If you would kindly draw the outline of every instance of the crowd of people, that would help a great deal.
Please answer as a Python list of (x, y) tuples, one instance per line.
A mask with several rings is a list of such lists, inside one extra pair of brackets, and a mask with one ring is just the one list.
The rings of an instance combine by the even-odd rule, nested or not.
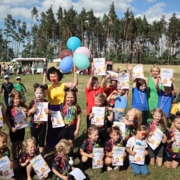
[[(83, 171), (87, 165), (92, 164), (93, 153), (93, 148), (98, 147), (103, 147), (105, 152), (103, 157), (104, 167), (109, 171), (114, 170), (118, 170), (120, 166), (112, 166), (112, 155), (114, 146), (125, 147), (124, 160), (128, 162), (132, 169), (134, 174), (149, 174), (147, 163), (139, 164), (132, 160), (136, 154), (135, 148), (140, 148), (144, 150), (144, 156), (149, 156), (151, 165), (157, 163), (158, 167), (164, 165), (168, 168), (177, 168), (180, 161), (180, 142), (176, 136), (180, 131), (180, 99), (173, 79), (171, 87), (159, 86), (160, 70), (159, 66), (153, 66), (150, 71), (150, 76), (146, 78), (139, 78), (133, 79), (132, 90), (132, 107), (127, 111), (128, 103), (129, 89), (124, 89), (119, 85), (117, 80), (111, 79), (110, 74), (103, 76), (100, 83), (97, 77), (93, 76), (94, 68), (92, 63), (92, 70), (85, 88), (86, 102), (86, 121), (87, 127), (83, 132), (86, 137), (79, 148), (80, 160), (80, 166)], [(37, 83), (34, 84), (34, 97), (27, 107), (24, 93), (26, 90), (25, 86), (21, 83), (21, 77), (16, 78), (17, 83), (13, 85), (9, 80), (9, 76), (5, 75), (0, 94), (4, 91), (4, 99), (6, 107), (0, 102), (1, 112), (4, 122), (9, 127), (9, 135), (12, 145), (12, 155), (14, 168), (22, 167), (26, 169), (27, 179), (31, 180), (32, 167), (29, 161), (39, 154), (44, 155), (44, 151), (45, 143), (48, 147), (55, 148), (55, 156), (52, 162), (52, 171), (57, 179), (64, 180), (68, 179), (68, 172), (74, 167), (69, 164), (68, 155), (73, 156), (73, 150), (74, 140), (78, 135), (80, 131), (81, 117), (82, 112), (77, 100), (78, 84), (78, 80), (75, 66), (73, 70), (74, 78), (72, 82), (61, 82), (63, 75), (56, 67), (50, 67), (44, 75), (43, 81), (42, 85)], [(19, 112), (23, 112), (28, 117), (30, 117), (30, 126), (31, 138), (25, 140), (25, 128), (18, 130), (15, 126), (16, 117)], [(45, 108), (45, 113), (48, 114), (48, 122), (38, 121), (35, 117), (38, 102), (49, 102), (48, 108)], [(8, 135), (4, 132), (0, 132), (0, 157), (6, 156), (10, 156), (10, 152), (7, 146), (7, 139)], [(94, 125), (93, 120), (94, 116), (93, 107), (103, 107), (105, 108), (103, 125)], [(156, 149), (152, 149), (147, 142), (149, 137), (153, 136), (157, 127), (162, 133), (162, 139)], [(57, 112), (61, 112), (64, 122), (64, 127), (58, 128), (53, 128), (52, 125), (53, 118), (51, 118), (52, 112)], [(116, 125), (116, 122), (123, 122), (127, 128), (123, 139), (121, 129)], [(132, 66), (128, 63), (126, 71), (121, 71), (120, 73), (129, 72), (132, 76)], [(26, 143), (26, 151), (22, 152), (24, 139)], [(50, 81), (50, 85), (46, 85), (46, 78)], [(110, 79), (110, 86), (107, 85)], [(168, 125), (169, 119), (171, 126)]]

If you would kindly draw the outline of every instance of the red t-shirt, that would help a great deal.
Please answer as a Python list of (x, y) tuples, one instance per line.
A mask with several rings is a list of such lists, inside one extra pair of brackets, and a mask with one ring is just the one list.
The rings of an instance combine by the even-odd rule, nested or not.
[[(117, 92), (117, 87), (112, 87), (108, 86), (110, 87), (105, 88), (104, 93), (106, 94), (106, 98), (108, 98), (108, 97), (115, 89)], [(110, 103), (111, 104), (113, 105), (115, 101), (116, 100), (111, 100)]]
[(97, 89), (88, 89), (87, 86), (85, 90), (86, 96), (86, 114), (89, 115), (90, 111), (91, 110), (94, 105), (95, 107), (94, 100), (95, 96), (98, 94), (103, 94), (104, 88), (100, 87)]

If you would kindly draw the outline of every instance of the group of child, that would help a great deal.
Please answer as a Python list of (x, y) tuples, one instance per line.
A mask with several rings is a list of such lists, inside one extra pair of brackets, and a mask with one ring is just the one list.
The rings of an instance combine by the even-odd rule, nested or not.
[[(112, 167), (112, 157), (113, 146), (126, 147), (126, 152), (124, 152), (124, 162), (128, 156), (130, 166), (135, 174), (146, 174), (149, 172), (146, 163), (140, 165), (132, 160), (136, 153), (134, 149), (138, 147), (144, 149), (144, 156), (150, 155), (150, 164), (154, 165), (156, 161), (158, 166), (162, 166), (164, 161), (167, 168), (177, 168), (180, 161), (179, 150), (180, 147), (177, 141), (176, 135), (180, 130), (180, 116), (178, 116), (179, 106), (176, 104), (172, 106), (173, 113), (172, 126), (169, 130), (167, 127), (167, 119), (169, 116), (172, 102), (176, 95), (176, 89), (173, 82), (171, 87), (164, 87), (164, 90), (160, 90), (157, 83), (157, 92), (159, 96), (157, 107), (151, 111), (150, 120), (147, 116), (149, 110), (148, 103), (147, 93), (149, 89), (147, 79), (134, 79), (132, 91), (132, 108), (126, 113), (128, 102), (128, 95), (129, 91), (118, 85), (117, 80), (111, 80), (111, 86), (106, 89), (107, 81), (111, 75), (103, 76), (100, 87), (99, 88), (98, 78), (93, 76), (93, 68), (85, 90), (86, 94), (87, 118), (87, 130), (85, 131), (87, 138), (83, 141), (80, 150), (82, 169), (86, 163), (93, 158), (93, 147), (104, 147), (105, 152), (104, 157), (104, 163), (108, 171), (113, 169), (117, 170), (119, 166)], [(4, 122), (9, 128), (9, 134), (12, 144), (13, 167), (17, 168), (19, 164), (22, 167), (26, 167), (27, 179), (31, 180), (32, 167), (29, 160), (41, 153), (44, 157), (44, 143), (46, 135), (46, 122), (36, 121), (35, 116), (38, 102), (49, 102), (45, 99), (47, 92), (47, 85), (34, 84), (34, 91), (35, 97), (27, 107), (23, 98), (23, 93), (16, 89), (9, 81), (9, 77), (5, 76), (5, 82), (2, 86), (1, 92), (4, 88), (5, 94), (5, 102), (7, 106), (6, 112), (3, 105), (0, 106)], [(77, 88), (64, 88), (64, 102), (62, 105), (61, 112), (65, 126), (60, 129), (60, 133), (61, 139), (55, 147), (56, 151), (55, 157), (52, 163), (52, 170), (58, 179), (68, 179), (68, 173), (71, 167), (67, 154), (72, 153), (74, 138), (79, 134), (81, 119), (81, 109), (77, 103), (77, 95), (76, 97)], [(24, 140), (25, 132), (25, 128), (18, 130), (15, 126), (16, 116), (21, 113), (30, 118), (30, 126), (31, 138), (26, 140), (26, 151), (22, 154), (22, 144)], [(160, 129), (163, 135), (160, 145), (154, 150), (147, 144), (147, 138), (153, 135), (156, 128)], [(103, 125), (94, 125), (92, 120), (95, 115), (92, 110), (93, 107), (105, 107), (104, 121)], [(7, 136), (4, 132), (0, 132), (0, 157), (11, 155), (7, 146)], [(126, 127), (125, 137), (123, 139), (121, 129), (114, 124), (117, 122), (123, 122)], [(50, 122), (54, 120), (51, 117), (52, 112), (49, 107), (44, 109), (45, 113), (49, 115)], [(128, 66), (129, 73), (132, 72), (131, 66)], [(17, 78), (18, 84), (22, 83)], [(163, 157), (166, 151), (166, 158)], [(174, 108), (176, 105), (176, 111)]]

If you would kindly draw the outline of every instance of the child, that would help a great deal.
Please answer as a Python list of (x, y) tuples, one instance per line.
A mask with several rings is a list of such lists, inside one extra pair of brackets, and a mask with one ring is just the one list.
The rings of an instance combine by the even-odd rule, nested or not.
[(113, 110), (114, 114), (113, 122), (122, 121), (123, 117), (125, 117), (126, 110), (128, 101), (127, 98), (128, 98), (128, 94), (129, 90), (124, 89), (123, 90), (121, 86), (118, 86), (117, 88), (117, 92), (116, 90), (111, 93), (107, 99), (108, 103), (109, 102), (112, 100), (116, 101), (114, 102), (114, 106)]
[(180, 130), (180, 116), (176, 116), (174, 119), (173, 124), (173, 128), (168, 131), (167, 135), (167, 139), (166, 154), (167, 157), (166, 158), (165, 166), (168, 168), (171, 168), (176, 169), (178, 166), (180, 162), (180, 152), (179, 154), (180, 150), (179, 141), (176, 140), (176, 136), (175, 135), (177, 132), (179, 136)]
[(166, 125), (166, 120), (165, 113), (159, 108), (155, 108), (155, 109), (151, 111), (151, 116), (152, 120), (148, 123), (147, 124), (147, 125), (149, 129), (150, 134), (149, 135), (151, 136), (156, 128), (156, 127), (158, 128), (164, 133), (163, 136), (161, 143), (155, 150), (152, 150), (150, 146), (148, 147), (148, 151), (150, 158), (150, 164), (153, 165), (155, 164), (155, 158), (158, 166), (162, 166), (164, 151), (164, 144), (165, 144), (167, 140), (166, 133), (167, 126)]
[(88, 160), (93, 158), (93, 153), (92, 155), (93, 147), (99, 147), (98, 140), (99, 136), (98, 129), (95, 125), (91, 125), (88, 129), (88, 138), (83, 141), (83, 143), (80, 148), (80, 155), (82, 156), (81, 159), (81, 160), (84, 165), (85, 162), (86, 164)]
[(56, 153), (57, 151), (56, 157), (54, 159), (52, 163), (52, 172), (56, 175), (58, 180), (68, 180), (68, 174), (71, 168), (74, 168), (70, 166), (69, 161), (67, 156), (71, 150), (72, 145), (73, 144), (68, 141), (68, 140), (67, 140), (64, 139), (60, 140), (58, 144), (57, 144), (55, 148), (56, 148)]
[(81, 119), (81, 109), (77, 103), (76, 94), (76, 89), (66, 88), (65, 91), (65, 102), (62, 109), (62, 113), (64, 120), (65, 126), (62, 128), (61, 133), (61, 139), (66, 139), (70, 141), (72, 143), (75, 137), (78, 135), (80, 127)]
[[(22, 151), (22, 143), (24, 139), (25, 132), (25, 128), (20, 129), (18, 130), (15, 126), (15, 122), (17, 115), (21, 114), (25, 114), (23, 115), (26, 116), (27, 108), (27, 106), (22, 102), (22, 98), (21, 93), (15, 90), (14, 89), (11, 93), (11, 105), (7, 107), (6, 113), (7, 117), (7, 124), (9, 128), (10, 132), (10, 137), (12, 144), (12, 154), (14, 162), (14, 168), (17, 168), (18, 166), (17, 158), (18, 158)], [(18, 155), (17, 157), (17, 153), (18, 151)]]
[[(106, 130), (108, 129), (106, 128), (111, 126), (111, 122), (113, 119), (113, 114), (112, 107), (106, 107), (107, 103), (106, 98), (103, 94), (99, 94), (95, 96), (95, 103), (94, 101), (95, 107), (105, 107), (104, 123), (104, 125), (98, 125), (97, 128), (98, 126), (99, 135), (101, 142), (105, 142), (108, 138), (108, 137)], [(94, 114), (91, 110), (89, 115), (89, 119), (90, 123), (92, 119), (94, 116)]]
[[(39, 151), (43, 156), (44, 152), (44, 144), (46, 133), (46, 124), (48, 124), (44, 121), (35, 121), (34, 118), (34, 114), (36, 113), (37, 107), (37, 103), (42, 102), (48, 102), (45, 98), (44, 100), (45, 94), (46, 89), (47, 91), (47, 86), (45, 85), (41, 85), (37, 83), (34, 84), (34, 89), (35, 99), (30, 101), (28, 116), (30, 116), (31, 117), (30, 126), (31, 137), (34, 137), (36, 139), (37, 143), (38, 146), (39, 144)], [(46, 107), (45, 109), (45, 113), (50, 114), (50, 112)]]
[(146, 164), (145, 165), (145, 161), (143, 165), (141, 165), (134, 163), (134, 157), (136, 154), (135, 150), (134, 152), (135, 147), (143, 148), (144, 150), (144, 155), (145, 157), (148, 153), (147, 148), (148, 147), (146, 142), (145, 139), (148, 135), (148, 130), (146, 126), (142, 125), (137, 129), (136, 135), (130, 138), (127, 142), (126, 149), (127, 153), (129, 153), (129, 162), (132, 169), (135, 175), (141, 174), (145, 175), (149, 173), (148, 168)]
[(28, 92), (26, 90), (26, 86), (25, 88), (24, 84), (21, 83), (21, 77), (17, 76), (16, 78), (16, 82), (18, 83), (14, 84), (14, 89), (20, 92), (22, 96), (23, 101), (25, 104), (26, 100), (26, 99), (24, 95), (24, 92)]
[(2, 93), (4, 90), (4, 99), (6, 106), (8, 106), (10, 102), (10, 98), (11, 92), (13, 89), (14, 88), (13, 83), (9, 82), (9, 80), (10, 80), (8, 75), (5, 75), (4, 78), (4, 82), (1, 87), (0, 95), (0, 97)]
[[(115, 126), (108, 129), (109, 130), (109, 134), (110, 138), (106, 143), (105, 146), (106, 154), (105, 163), (107, 166), (107, 171), (111, 171), (113, 169), (109, 166), (112, 164), (112, 154), (113, 146), (123, 147), (123, 140), (120, 139), (120, 131), (119, 127)], [(118, 168), (118, 166), (116, 166), (115, 165), (114, 170), (117, 170)], [(126, 155), (126, 153), (124, 153), (124, 158)]]
[[(158, 83), (157, 83), (156, 87), (158, 92), (158, 105), (157, 107), (162, 109), (166, 115), (166, 118), (170, 117), (169, 116), (170, 111), (173, 100), (175, 97), (177, 93), (177, 92), (174, 82), (173, 82), (171, 86), (171, 87), (164, 86), (164, 91), (160, 89), (159, 88)], [(156, 81), (158, 82), (160, 81)]]
[[(5, 124), (7, 120), (6, 117), (6, 112), (4, 104), (1, 102), (0, 103), (0, 109), (1, 113), (0, 117), (1, 115), (0, 120), (0, 124), (3, 119), (3, 126)], [(1, 130), (2, 126), (1, 128), (0, 126), (0, 132)]]
[(123, 117), (123, 120), (126, 126), (125, 142), (126, 141), (127, 143), (127, 141), (130, 137), (134, 136), (138, 127), (140, 127), (140, 126), (142, 122), (142, 112), (137, 109), (138, 108), (134, 108), (130, 110), (129, 110), (127, 114), (128, 117), (126, 118), (127, 117)]

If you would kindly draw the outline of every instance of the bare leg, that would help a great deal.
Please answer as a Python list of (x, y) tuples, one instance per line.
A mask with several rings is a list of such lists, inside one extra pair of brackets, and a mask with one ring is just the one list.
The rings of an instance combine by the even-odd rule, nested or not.
[(178, 167), (179, 163), (178, 162), (173, 160), (172, 163), (172, 168), (175, 169)]
[(162, 166), (163, 159), (158, 157), (157, 158), (157, 164), (158, 166)]
[(31, 176), (32, 168), (31, 164), (30, 164), (26, 166), (27, 178), (27, 180), (32, 180)]
[(163, 164), (167, 167), (165, 168), (171, 168), (172, 166), (172, 162), (171, 161), (167, 161)]
[(82, 156), (82, 161), (83, 163), (88, 161), (88, 157), (84, 156)]
[(153, 165), (155, 165), (155, 158), (151, 158), (150, 160), (150, 164)]
[(105, 163), (106, 165), (110, 165), (112, 162), (112, 158), (108, 157), (105, 158)]

